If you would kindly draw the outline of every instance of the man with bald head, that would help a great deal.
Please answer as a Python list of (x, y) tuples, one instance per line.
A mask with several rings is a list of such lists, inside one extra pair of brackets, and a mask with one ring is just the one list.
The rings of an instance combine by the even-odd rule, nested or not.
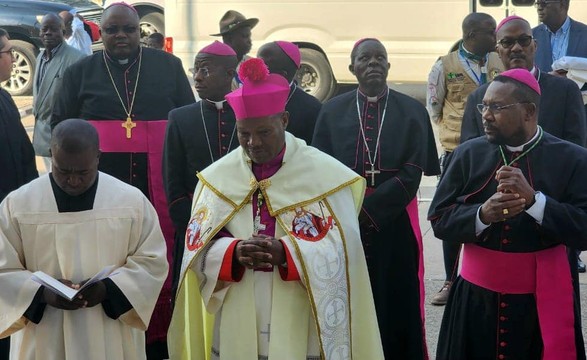
[(335, 97), (323, 105), (316, 124), (312, 145), (333, 156), (367, 180), (364, 202), (359, 217), (361, 232), (385, 355), (386, 359), (427, 359), (427, 351), (424, 339), (423, 286), (423, 260), (421, 232), (419, 226), (416, 194), (423, 174), (438, 175), (439, 169), (436, 146), (427, 111), (418, 101), (388, 88), (387, 77), (390, 65), (385, 47), (378, 39), (367, 38), (357, 41), (351, 53), (351, 63), (348, 68), (357, 78), (359, 85), (358, 89)]
[[(495, 47), (495, 32), (496, 22), (490, 15), (483, 13), (473, 13), (466, 16), (462, 23), (462, 37), (458, 49), (440, 58), (434, 65), (429, 75), (427, 91), (427, 108), (432, 121), (438, 125), (439, 133), (439, 140), (444, 151), (441, 157), (442, 168), (448, 166), (452, 152), (459, 143), (462, 118), (468, 95), (477, 88), (489, 81), (502, 71), (503, 65), (494, 51)], [(445, 283), (431, 301), (432, 305), (445, 305), (449, 291), (458, 271), (458, 264), (460, 249), (460, 245), (446, 242), (443, 245), (443, 256), (445, 272)]]
[[(573, 360), (585, 358), (578, 294), (573, 293), (572, 268), (567, 259), (566, 248), (587, 249), (587, 189), (584, 184), (587, 173), (587, 149), (555, 137), (538, 125), (539, 109), (544, 96), (535, 76), (521, 67), (503, 72), (490, 83), (481, 102), (476, 107), (483, 119), (485, 136), (468, 141), (456, 148), (450, 165), (440, 181), (428, 214), (435, 236), (444, 241), (464, 243), (461, 274), (452, 287), (442, 322), (436, 355), (438, 360), (485, 359)], [(528, 42), (518, 37), (515, 41)]]
[(50, 13), (42, 17), (40, 34), (45, 50), (38, 55), (36, 65), (33, 86), (33, 114), (35, 118), (35, 126), (33, 136), (33, 145), (37, 156), (43, 157), (46, 169), (50, 170), (50, 143), (51, 133), (50, 120), (55, 102), (60, 93), (63, 75), (67, 68), (85, 56), (82, 52), (64, 42), (65, 26), (62, 18), (56, 14)]
[(85, 29), (84, 24), (79, 15), (73, 13), (69, 11), (63, 11), (58, 14), (63, 19), (65, 26), (65, 40), (67, 44), (77, 49), (85, 55), (90, 55), (93, 53), (92, 48), (92, 40), (90, 35)]
[[(144, 332), (148, 325), (160, 291), (167, 274), (166, 248), (155, 210), (145, 196), (137, 189), (97, 170), (100, 158), (98, 133), (92, 125), (82, 119), (70, 119), (61, 123), (54, 129), (51, 143), (52, 171), (12, 193), (0, 204), (0, 249), (0, 286), (3, 290), (0, 299), (0, 336), (12, 335), (11, 359), (78, 359), (89, 358), (145, 360), (145, 341)], [(71, 300), (58, 295), (49, 288), (31, 280), (32, 272), (41, 271), (75, 289), (104, 268), (115, 265), (115, 270), (107, 277), (87, 287)]]
[[(52, 126), (67, 118), (81, 118), (90, 121), (100, 133), (102, 155), (100, 163), (100, 170), (140, 189), (152, 202), (158, 213), (162, 228), (168, 244), (168, 252), (171, 256), (174, 239), (173, 225), (170, 219), (162, 179), (162, 156), (165, 130), (168, 114), (172, 109), (193, 103), (194, 96), (186, 75), (178, 58), (166, 52), (140, 46), (139, 15), (133, 7), (125, 3), (115, 3), (105, 9), (102, 17), (101, 28), (104, 49), (84, 59), (67, 69), (64, 75), (62, 90), (53, 112)], [(164, 287), (148, 332), (147, 342), (154, 353), (154, 359), (166, 359), (166, 334), (171, 315), (171, 281), (170, 277)]]
[(301, 64), (301, 54), (298, 46), (290, 42), (284, 41), (275, 41), (262, 45), (256, 56), (264, 60), (269, 69), (270, 73), (274, 73), (282, 75), (290, 84), (290, 92), (287, 99), (286, 110), (289, 114), (289, 122), (287, 131), (310, 144), (312, 139), (314, 129), (318, 114), (321, 108), (321, 103), (314, 97), (308, 94), (296, 85), (295, 76)]
[(173, 257), (172, 289), (174, 294), (179, 277), (185, 234), (190, 215), (193, 192), (198, 182), (196, 174), (237, 147), (234, 111), (224, 98), (231, 90), (231, 84), (235, 74), (238, 61), (235, 51), (226, 44), (216, 41), (199, 51), (195, 58), (193, 72), (194, 83), (199, 96), (203, 100), (173, 110), (169, 113), (164, 147), (163, 164), (164, 183), (169, 207), (169, 212), (175, 228), (175, 243)]

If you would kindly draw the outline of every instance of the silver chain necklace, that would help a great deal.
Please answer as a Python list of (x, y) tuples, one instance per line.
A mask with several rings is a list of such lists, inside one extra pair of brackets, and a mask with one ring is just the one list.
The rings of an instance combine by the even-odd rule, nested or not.
[[(214, 163), (215, 162), (211, 148), (211, 146), (208, 134), (203, 111), (203, 102), (206, 100), (201, 100), (200, 103), (200, 109), (203, 127), (204, 127), (204, 131), (206, 136), (209, 152), (212, 163)], [(231, 149), (231, 146), (234, 136), (236, 128), (236, 123), (235, 123), (229, 143), (227, 150), (227, 154)]]
[(291, 90), (291, 95), (290, 93), (286, 101), (286, 105), (287, 105), (297, 89), (297, 85), (294, 84), (293, 83), (293, 80), (291, 85), (290, 83), (290, 89), (292, 85), (292, 83), (294, 87), (293, 90), (292, 92)]
[(379, 127), (378, 135), (376, 141), (373, 158), (372, 158), (363, 126), (363, 121), (360, 109), (359, 102), (359, 90), (357, 90), (356, 101), (357, 111), (361, 133), (362, 135), (364, 145), (367, 151), (370, 166), (370, 170), (365, 171), (366, 175), (371, 177), (371, 186), (374, 187), (375, 185), (375, 175), (380, 173), (380, 171), (375, 169), (375, 164), (377, 156), (380, 143), (380, 139), (381, 133), (385, 119), (386, 112), (388, 103), (389, 92), (389, 88), (387, 89), (385, 105), (383, 110), (381, 123)]

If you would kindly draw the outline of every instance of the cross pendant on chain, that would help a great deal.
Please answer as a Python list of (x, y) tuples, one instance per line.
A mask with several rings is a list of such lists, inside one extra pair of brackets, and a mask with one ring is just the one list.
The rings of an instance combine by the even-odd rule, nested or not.
[(371, 178), (371, 187), (374, 187), (375, 185), (375, 176), (376, 174), (380, 174), (380, 171), (375, 169), (375, 165), (373, 164), (371, 164), (371, 169), (365, 171), (366, 176), (370, 176)]
[(266, 228), (265, 224), (262, 224), (260, 215), (256, 215), (254, 221), (254, 235), (258, 235), (259, 233), (259, 231), (264, 231)]
[(132, 120), (130, 116), (128, 118), (127, 116), (126, 122), (122, 123), (121, 126), (126, 129), (126, 138), (129, 139), (132, 137), (132, 129), (136, 127), (137, 126), (135, 122), (132, 122)]

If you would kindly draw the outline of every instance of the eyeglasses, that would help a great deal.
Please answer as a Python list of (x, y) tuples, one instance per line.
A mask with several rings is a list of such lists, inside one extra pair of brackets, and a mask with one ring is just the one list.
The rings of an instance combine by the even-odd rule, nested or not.
[(190, 68), (189, 70), (192, 74), (194, 78), (199, 74), (197, 73), (202, 73), (202, 76), (205, 78), (209, 76), (210, 72), (208, 68), (206, 67), (202, 67), (198, 68)]
[(508, 49), (512, 47), (517, 43), (522, 47), (526, 47), (530, 45), (534, 37), (530, 36), (526, 35), (527, 36), (522, 36), (516, 39), (508, 38), (504, 38), (500, 39), (497, 43), (503, 47), (503, 48)]
[(548, 4), (553, 3), (560, 3), (560, 0), (548, 0), (544, 1), (536, 1), (534, 4), (534, 5), (537, 9), (539, 7), (543, 8), (547, 6)]
[(116, 26), (112, 26), (101, 29), (108, 35), (113, 35), (118, 34), (121, 30), (125, 33), (127, 34), (131, 34), (135, 33), (138, 29), (138, 27), (134, 26), (124, 26), (120, 27)]
[(493, 114), (497, 114), (499, 113), (503, 110), (520, 104), (529, 104), (530, 102), (525, 101), (527, 102), (519, 102), (500, 106), (495, 104), (477, 104), (476, 106), (478, 111), (482, 114), (486, 111), (488, 110)]
[(0, 54), (2, 54), (6, 53), (11, 55), (11, 57), (15, 58), (16, 56), (16, 51), (14, 49), (10, 49), (5, 51), (0, 51)]

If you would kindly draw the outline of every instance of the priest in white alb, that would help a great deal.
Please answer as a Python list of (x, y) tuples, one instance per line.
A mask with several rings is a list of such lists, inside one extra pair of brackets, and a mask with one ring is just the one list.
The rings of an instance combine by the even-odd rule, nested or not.
[(288, 82), (280, 75), (269, 73), (262, 59), (250, 59), (241, 65), (238, 73), (244, 85), (226, 96), (236, 115), (239, 147), (198, 174), (199, 180), (194, 196), (191, 219), (187, 229), (180, 282), (168, 340), (171, 359), (269, 360), (362, 359), (383, 360), (383, 355), (365, 259), (361, 244), (357, 219), (365, 188), (365, 180), (332, 158), (284, 131), (289, 121), (285, 106), (289, 90)]
[[(75, 359), (110, 360), (126, 360), (145, 359), (145, 331), (149, 323), (157, 298), (167, 274), (166, 247), (155, 210), (141, 191), (97, 170), (100, 156), (98, 134), (94, 127), (84, 120), (71, 119), (62, 122), (54, 129), (51, 142), (52, 172), (33, 181), (8, 195), (0, 206), (0, 338), (11, 335), (11, 359), (31, 360), (36, 359), (52, 360)], [(34, 281), (31, 274), (41, 271), (75, 289), (108, 265), (115, 268), (107, 277), (81, 290), (72, 300), (59, 296), (49, 288)]]

